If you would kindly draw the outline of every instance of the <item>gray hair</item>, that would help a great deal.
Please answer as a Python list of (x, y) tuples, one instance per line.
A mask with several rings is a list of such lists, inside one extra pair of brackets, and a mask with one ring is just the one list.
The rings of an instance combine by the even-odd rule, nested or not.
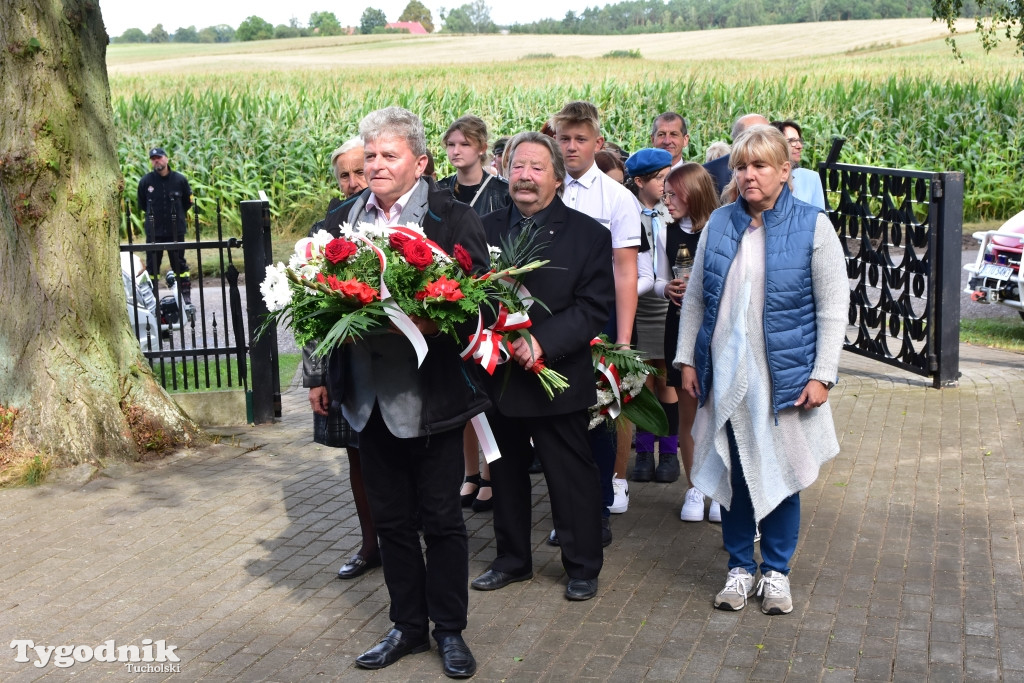
[(767, 118), (759, 114), (753, 113), (743, 115), (736, 119), (732, 128), (731, 135), (733, 140), (736, 140), (744, 130), (754, 125), (768, 125), (769, 122)]
[(504, 166), (509, 166), (514, 158), (516, 148), (523, 143), (533, 143), (546, 147), (551, 157), (552, 166), (556, 179), (560, 184), (559, 195), (564, 187), (566, 174), (565, 164), (561, 149), (554, 139), (545, 134), (535, 131), (527, 131), (515, 135), (509, 140), (502, 158)]
[(684, 136), (688, 134), (688, 127), (685, 118), (676, 112), (672, 111), (668, 111), (658, 115), (653, 121), (650, 136), (652, 140), (657, 132), (657, 130), (659, 123), (664, 122), (671, 123), (677, 121), (681, 122), (681, 132)]
[(364, 144), (385, 137), (395, 137), (404, 139), (414, 155), (418, 157), (426, 155), (427, 151), (424, 128), (422, 121), (418, 116), (403, 108), (397, 107), (389, 107), (374, 111), (367, 115), (360, 121), (359, 128), (360, 136)]
[(355, 149), (361, 148), (364, 146), (361, 138), (357, 136), (351, 138), (333, 151), (330, 156), (330, 165), (335, 176), (336, 180), (338, 180), (336, 162), (339, 157)]

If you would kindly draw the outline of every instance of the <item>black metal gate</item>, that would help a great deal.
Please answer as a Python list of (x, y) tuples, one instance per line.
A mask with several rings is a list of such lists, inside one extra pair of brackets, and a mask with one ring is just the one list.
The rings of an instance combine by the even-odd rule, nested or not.
[(836, 138), (827, 161), (818, 165), (830, 217), (843, 245), (851, 287), (851, 298), (846, 349), (933, 379), (934, 387), (955, 385), (959, 376), (960, 267), (964, 174), (957, 172), (940, 173), (848, 165), (836, 163), (843, 141)]
[[(265, 309), (257, 286), (271, 257), (269, 204), (263, 200), (242, 202), (243, 239), (224, 236), (219, 203), (216, 208), (215, 239), (202, 239), (198, 211), (193, 207), (193, 223), (182, 242), (135, 243), (130, 206), (124, 206), (124, 224), (127, 241), (120, 246), (122, 257), (122, 277), (127, 298), (129, 319), (157, 381), (170, 392), (204, 389), (240, 389), (246, 393), (247, 421), (260, 424), (281, 416), (276, 328), (255, 339)], [(189, 270), (192, 274), (190, 303), (175, 273), (149, 273), (145, 270), (147, 253), (183, 249)], [(239, 248), (243, 250), (244, 272), (259, 273), (254, 286), (246, 286), (246, 305), (239, 289), (239, 271), (233, 262)], [(246, 205), (256, 205), (256, 215)], [(246, 330), (245, 310), (250, 312)], [(250, 243), (259, 249), (249, 250)]]

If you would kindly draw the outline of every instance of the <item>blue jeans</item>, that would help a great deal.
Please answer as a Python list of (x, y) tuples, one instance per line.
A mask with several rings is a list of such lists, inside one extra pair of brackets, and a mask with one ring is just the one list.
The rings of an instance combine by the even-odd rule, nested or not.
[[(753, 576), (758, 568), (754, 558), (754, 538), (757, 528), (754, 519), (754, 512), (731, 424), (727, 422), (731, 467), (732, 502), (730, 508), (721, 510), (723, 543), (729, 555), (729, 568), (743, 567)], [(785, 499), (760, 522), (761, 535), (760, 544), (762, 559), (760, 569), (762, 573), (772, 570), (788, 575), (790, 570), (789, 563), (797, 546), (800, 521), (800, 508), (799, 493), (795, 493)]]

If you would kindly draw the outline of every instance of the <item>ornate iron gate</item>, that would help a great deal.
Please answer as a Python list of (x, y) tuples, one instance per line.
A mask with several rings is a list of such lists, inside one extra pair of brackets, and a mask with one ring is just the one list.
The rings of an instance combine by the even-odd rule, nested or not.
[(819, 165), (829, 215), (843, 245), (851, 287), (851, 299), (846, 349), (933, 379), (935, 388), (955, 385), (959, 376), (960, 264), (963, 205), (963, 173), (939, 173), (848, 165), (836, 163), (843, 140), (835, 139), (828, 160)]
[[(124, 206), (124, 226), (127, 239), (120, 247), (122, 254), (122, 277), (128, 302), (129, 319), (156, 379), (169, 391), (204, 389), (242, 389), (246, 394), (248, 421), (258, 423), (269, 422), (281, 415), (276, 329), (256, 341), (260, 310), (265, 311), (256, 282), (255, 301), (243, 305), (239, 288), (239, 272), (232, 260), (249, 241), (260, 248), (251, 254), (248, 248), (243, 249), (245, 272), (258, 273), (258, 280), (262, 280), (265, 267), (270, 260), (270, 223), (266, 200), (242, 202), (243, 239), (224, 237), (219, 203), (216, 209), (216, 239), (202, 240), (198, 212), (193, 208), (193, 224), (182, 242), (137, 243), (134, 239), (130, 206)], [(192, 277), (191, 302), (186, 301), (171, 271), (165, 275), (144, 272), (147, 252), (183, 249)], [(246, 222), (246, 204), (258, 207), (255, 221)], [(252, 299), (252, 288), (248, 286), (246, 299)], [(245, 310), (250, 309), (246, 330)]]

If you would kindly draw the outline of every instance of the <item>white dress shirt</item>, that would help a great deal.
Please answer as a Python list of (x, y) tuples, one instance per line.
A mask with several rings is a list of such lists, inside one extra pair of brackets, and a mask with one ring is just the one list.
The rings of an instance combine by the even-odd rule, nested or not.
[(578, 179), (567, 176), (562, 198), (566, 205), (595, 219), (611, 231), (613, 248), (638, 247), (641, 243), (640, 203), (625, 187), (609, 177), (594, 164)]
[(371, 193), (366, 203), (364, 211), (368, 213), (371, 209), (375, 211), (376, 216), (375, 225), (378, 227), (396, 227), (402, 213), (403, 209), (408, 203), (411, 196), (419, 184), (418, 180), (415, 184), (392, 205), (390, 213), (386, 213), (381, 207), (375, 194)]

